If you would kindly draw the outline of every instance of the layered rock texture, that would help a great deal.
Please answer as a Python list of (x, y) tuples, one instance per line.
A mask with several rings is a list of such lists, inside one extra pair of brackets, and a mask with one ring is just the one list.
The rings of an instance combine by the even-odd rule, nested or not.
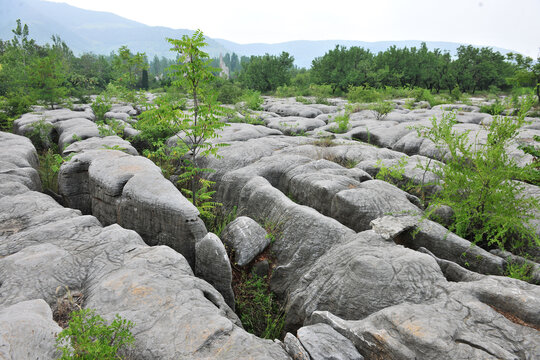
[[(60, 330), (51, 317), (62, 294), (55, 292), (58, 286), (83, 293), (83, 304), (110, 319), (117, 313), (135, 322), (135, 358), (252, 359), (540, 359), (540, 286), (502, 276), (510, 254), (486, 251), (452, 233), (440, 224), (423, 218), (423, 204), (417, 196), (375, 177), (382, 167), (404, 164), (402, 181), (424, 186), (427, 193), (437, 192), (436, 176), (415, 166), (428, 163), (442, 167), (445, 155), (430, 142), (417, 136), (414, 126), (429, 126), (431, 116), (441, 117), (446, 108), (457, 110), (457, 130), (468, 131), (471, 138), (483, 142), (492, 116), (477, 112), (479, 107), (456, 104), (417, 110), (396, 107), (385, 120), (378, 120), (370, 110), (352, 114), (349, 132), (339, 135), (330, 134), (335, 116), (343, 112), (342, 101), (331, 105), (303, 105), (291, 99), (267, 99), (263, 111), (252, 113), (267, 125), (233, 124), (212, 141), (230, 144), (219, 149), (220, 156), (200, 159), (200, 166), (216, 170), (207, 177), (216, 182), (217, 198), (228, 212), (235, 208), (240, 217), (225, 228), (220, 238), (206, 230), (195, 209), (148, 159), (138, 156), (133, 146), (118, 137), (101, 138), (91, 132), (92, 112), (83, 106), (80, 111), (55, 110), (25, 115), (14, 123), (16, 132), (24, 135), (38, 121), (49, 121), (54, 129), (49, 140), (68, 145), (63, 154), (72, 156), (62, 167), (59, 178), (60, 192), (68, 209), (40, 192), (36, 153), (28, 139), (10, 134), (0, 134), (0, 293), (1, 355), (13, 359), (27, 348), (28, 354), (45, 354), (43, 358), (54, 357), (54, 334)], [(284, 301), (286, 335), (283, 342), (259, 339), (245, 332), (233, 310), (235, 304), (231, 286), (231, 265), (269, 274), (271, 289)], [(532, 119), (507, 151), (522, 165), (532, 160), (517, 147), (540, 133), (537, 120)], [(128, 122), (138, 113), (134, 108), (117, 106), (106, 116)], [(525, 196), (539, 196), (538, 187), (527, 185)], [(28, 341), (18, 340), (24, 330)], [(13, 330), (14, 321), (24, 325)]]

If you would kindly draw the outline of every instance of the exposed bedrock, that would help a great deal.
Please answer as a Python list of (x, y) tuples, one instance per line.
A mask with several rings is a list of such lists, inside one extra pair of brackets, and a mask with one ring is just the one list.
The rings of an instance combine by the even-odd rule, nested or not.
[(315, 311), (306, 323), (326, 323), (353, 342), (358, 350), (368, 359), (476, 359), (537, 359), (540, 355), (540, 339), (538, 311), (540, 304), (540, 288), (514, 279), (489, 276), (481, 276), (480, 280), (447, 284), (437, 297), (428, 302), (417, 304), (406, 303), (386, 308), (363, 319), (355, 321), (345, 320), (326, 311)]
[(68, 206), (79, 209), (85, 214), (93, 214), (105, 225), (116, 223), (124, 227), (137, 231), (149, 245), (167, 245), (184, 255), (192, 267), (195, 260), (195, 242), (206, 234), (206, 228), (198, 216), (198, 211), (188, 200), (183, 197), (173, 184), (162, 176), (160, 169), (145, 157), (133, 156), (117, 150), (87, 150), (74, 156), (62, 166), (59, 175), (59, 192), (65, 199)]
[[(186, 259), (180, 254), (165, 246), (149, 247), (135, 231), (125, 229), (116, 224), (105, 227), (93, 216), (83, 215), (77, 210), (64, 208), (47, 195), (19, 187), (19, 194), (11, 193), (12, 186), (1, 186), (0, 191), (0, 294), (1, 351), (9, 347), (8, 359), (20, 359), (17, 354), (31, 354), (39, 354), (40, 358), (49, 359), (56, 358), (54, 341), (56, 333), (60, 330), (51, 318), (58, 301), (65, 293), (64, 289), (83, 294), (82, 307), (91, 308), (110, 321), (117, 314), (136, 323), (133, 332), (135, 339), (134, 359), (207, 359), (211, 358), (230, 359), (246, 358), (261, 359), (285, 359), (290, 358), (281, 345), (272, 341), (259, 339), (243, 330), (237, 317), (226, 303), (220, 293), (204, 280), (195, 277)], [(17, 184), (18, 178), (14, 177), (2, 184)]]
[(10, 133), (0, 132), (0, 190), (7, 191), (18, 192), (26, 189), (38, 191), (42, 190), (41, 182), (38, 171), (39, 161), (36, 151), (30, 140), (24, 137), (18, 136)]

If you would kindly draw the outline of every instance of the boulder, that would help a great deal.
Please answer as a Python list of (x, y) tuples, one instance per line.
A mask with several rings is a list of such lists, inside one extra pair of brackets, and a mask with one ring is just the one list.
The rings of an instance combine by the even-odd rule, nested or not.
[(446, 281), (436, 261), (430, 256), (399, 246), (387, 241), (373, 231), (368, 230), (349, 237), (349, 241), (335, 246), (320, 257), (304, 272), (289, 294), (286, 319), (286, 328), (293, 329), (302, 323), (314, 310), (328, 311), (345, 319), (361, 319), (387, 307), (403, 303), (421, 303), (428, 302), (437, 297)]
[(226, 303), (234, 310), (235, 306), (234, 294), (232, 288), (232, 271), (229, 259), (224, 246), (220, 239), (214, 233), (207, 233), (205, 237), (197, 241), (195, 245), (195, 275), (203, 279), (213, 286), (223, 297)]
[(341, 334), (348, 338), (365, 358), (412, 359), (416, 358), (429, 359), (531, 359), (538, 358), (540, 354), (540, 338), (538, 316), (540, 293), (538, 286), (531, 285), (515, 279), (485, 276), (479, 280), (457, 283), (449, 283), (436, 299), (422, 304), (405, 303), (389, 307), (375, 313), (364, 319), (355, 321), (345, 320), (328, 312), (315, 311), (308, 320), (307, 324), (322, 323), (330, 325)]
[(301, 134), (318, 128), (326, 125), (324, 121), (311, 118), (295, 116), (286, 116), (288, 117), (272, 118), (268, 120), (267, 127), (272, 129), (276, 129), (280, 131), (284, 134), (291, 135)]
[(139, 155), (136, 149), (127, 141), (117, 136), (108, 136), (103, 138), (97, 137), (91, 138), (73, 143), (63, 150), (62, 155), (67, 156), (71, 154), (79, 153), (90, 150), (97, 150), (116, 149), (135, 156)]
[(8, 183), (19, 185), (10, 185), (11, 188), (23, 186), (31, 190), (41, 191), (42, 189), (40, 177), (38, 171), (39, 165), (39, 161), (36, 150), (29, 139), (16, 135), (10, 133), (0, 132), (0, 154), (3, 154), (0, 158), (0, 182), (6, 191)]
[(309, 354), (312, 360), (326, 360), (330, 359), (335, 360), (362, 360), (364, 359), (356, 349), (352, 342), (336, 331), (331, 326), (324, 324), (316, 324), (303, 327), (298, 330), (298, 337), (300, 341)]
[(191, 265), (195, 263), (195, 242), (207, 233), (204, 224), (198, 216), (198, 211), (176, 188), (172, 183), (164, 178), (159, 168), (146, 158), (134, 156), (115, 150), (89, 150), (76, 155), (62, 166), (59, 173), (59, 191), (69, 206), (79, 209), (85, 214), (93, 214), (105, 225), (116, 223), (138, 232), (150, 245), (168, 245), (183, 254)]
[(74, 118), (72, 119), (56, 122), (54, 126), (59, 136), (58, 145), (59, 149), (64, 149), (71, 144), (77, 141), (100, 136), (97, 126), (94, 122), (84, 118)]
[(50, 308), (45, 301), (39, 299), (22, 302), (0, 309), (0, 358), (8, 360), (9, 359), (56, 359), (61, 355), (56, 348), (55, 342), (57, 334), (62, 330), (52, 318), (52, 313)]
[(286, 350), (293, 360), (311, 360), (311, 358), (306, 350), (295, 336), (290, 333), (286, 333), (284, 340), (284, 346)]
[(380, 180), (370, 180), (362, 183), (355, 188), (341, 191), (333, 198), (331, 206), (331, 217), (336, 219), (345, 225), (356, 231), (361, 231), (370, 229), (370, 222), (375, 219), (383, 216), (387, 214), (398, 215), (414, 215), (422, 213), (419, 208), (420, 202), (416, 197), (412, 196), (392, 185)]
[(265, 229), (260, 226), (259, 224), (249, 217), (241, 216), (230, 223), (225, 227), (221, 235), (224, 243), (234, 254), (234, 260), (240, 267), (247, 265), (269, 245), (271, 240)]
[(309, 105), (298, 104), (276, 103), (270, 103), (270, 104), (263, 106), (265, 111), (270, 112), (276, 113), (283, 117), (295, 117), (310, 118), (314, 118), (323, 113), (321, 110), (316, 107), (313, 107)]

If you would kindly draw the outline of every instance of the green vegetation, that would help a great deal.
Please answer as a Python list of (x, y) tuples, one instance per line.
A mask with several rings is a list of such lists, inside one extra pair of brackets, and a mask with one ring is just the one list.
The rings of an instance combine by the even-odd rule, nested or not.
[(369, 106), (370, 109), (374, 114), (377, 120), (384, 120), (389, 113), (394, 109), (394, 104), (390, 102), (384, 101), (379, 101)]
[(85, 359), (89, 360), (94, 359), (124, 359), (123, 352), (133, 345), (134, 338), (130, 331), (134, 325), (131, 321), (126, 320), (117, 315), (110, 325), (99, 315), (93, 309), (81, 309), (70, 314), (71, 318), (67, 327), (58, 334), (57, 339), (57, 348), (61, 351), (62, 355), (60, 359)]
[(242, 65), (242, 70), (239, 74), (239, 81), (245, 86), (261, 92), (275, 91), (278, 87), (289, 83), (290, 81), (294, 58), (290, 57), (289, 53), (283, 52), (279, 57), (267, 54), (263, 56), (252, 56), (249, 61)]
[(235, 292), (236, 308), (245, 330), (260, 337), (268, 339), (276, 339), (280, 338), (283, 330), (285, 317), (284, 310), (276, 299), (274, 294), (269, 289), (267, 279), (259, 277), (255, 274), (250, 274), (242, 273), (241, 278), (235, 285)]
[(538, 202), (533, 198), (522, 197), (522, 185), (514, 180), (530, 180), (530, 167), (520, 168), (508, 154), (506, 148), (508, 142), (515, 138), (519, 130), (524, 124), (524, 117), (531, 105), (530, 97), (522, 106), (517, 117), (508, 117), (496, 116), (488, 128), (487, 143), (483, 145), (470, 143), (467, 132), (459, 133), (451, 129), (456, 123), (456, 113), (447, 113), (440, 119), (432, 118), (432, 128), (419, 128), (418, 134), (434, 142), (444, 156), (445, 166), (428, 169), (440, 177), (442, 190), (438, 193), (433, 201), (433, 206), (448, 205), (454, 210), (454, 220), (450, 229), (457, 234), (487, 248), (497, 247), (515, 251), (522, 251), (528, 246), (540, 246), (540, 241), (529, 225), (534, 216), (534, 210), (539, 208)]

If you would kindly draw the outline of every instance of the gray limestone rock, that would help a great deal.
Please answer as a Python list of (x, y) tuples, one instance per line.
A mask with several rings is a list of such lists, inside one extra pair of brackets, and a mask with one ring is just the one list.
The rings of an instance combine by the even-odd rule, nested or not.
[(418, 304), (405, 303), (383, 309), (362, 320), (354, 321), (344, 320), (328, 312), (313, 312), (307, 324), (326, 323), (353, 342), (355, 346), (366, 358), (411, 359), (537, 359), (540, 355), (540, 333), (531, 326), (539, 327), (538, 308), (540, 304), (540, 288), (514, 279), (489, 276), (484, 276), (480, 280), (456, 283), (448, 283), (438, 297), (429, 302)]
[(52, 318), (52, 313), (50, 307), (42, 299), (35, 299), (22, 302), (0, 309), (0, 358), (8, 360), (27, 359), (57, 359), (60, 355), (55, 345), (56, 335), (62, 330)]
[(293, 328), (301, 324), (314, 310), (328, 311), (346, 319), (360, 319), (387, 307), (403, 303), (423, 303), (437, 297), (446, 281), (437, 263), (431, 256), (398, 246), (385, 240), (373, 231), (369, 230), (357, 234), (345, 243), (334, 247), (318, 258), (308, 270), (303, 272), (302, 276), (290, 294), (287, 308), (286, 327)]
[(392, 240), (398, 236), (405, 231), (410, 229), (416, 226), (419, 221), (417, 217), (409, 216), (395, 216), (387, 215), (380, 218), (375, 219), (370, 222), (373, 231), (381, 236), (384, 240)]
[(64, 149), (71, 144), (77, 141), (100, 136), (97, 126), (94, 122), (84, 118), (74, 118), (72, 119), (56, 122), (54, 126), (59, 135), (58, 145), (59, 149)]
[(297, 337), (296, 337), (290, 333), (286, 333), (284, 340), (284, 346), (286, 350), (293, 360), (312, 360), (308, 353), (304, 347), (300, 342)]
[(268, 246), (271, 240), (265, 229), (252, 219), (251, 218), (242, 216), (236, 219), (226, 226), (221, 235), (224, 243), (228, 247), (234, 252), (234, 261), (240, 266), (244, 266), (248, 264)]
[[(4, 187), (4, 191), (8, 190), (7, 185), (9, 183), (19, 184), (18, 187), (23, 186), (31, 190), (41, 191), (41, 181), (37, 170), (39, 166), (39, 162), (36, 150), (32, 144), (27, 138), (10, 133), (0, 132), (0, 154), (3, 154), (0, 158), (0, 182)], [(17, 185), (11, 185), (11, 188)]]
[[(331, 206), (331, 216), (352, 229), (356, 231), (362, 231), (370, 228), (370, 222), (375, 219), (388, 214), (395, 215), (417, 215), (422, 211), (418, 208), (419, 200), (394, 186), (379, 180), (370, 180), (362, 183), (356, 188), (341, 191), (333, 198)], [(417, 205), (415, 205), (409, 200), (413, 200)]]
[(264, 111), (276, 113), (283, 117), (295, 117), (310, 118), (314, 118), (323, 113), (319, 108), (308, 105), (299, 104), (297, 103), (295, 104), (279, 103), (274, 102), (264, 106)]
[(454, 262), (471, 270), (484, 274), (502, 275), (505, 267), (505, 260), (498, 257), (462, 238), (451, 232), (439, 224), (429, 220), (422, 220), (417, 226), (415, 230), (407, 231), (402, 234), (396, 242), (412, 249), (417, 249), (424, 247), (434, 254), (436, 257)]
[(235, 306), (234, 294), (232, 288), (232, 271), (229, 259), (224, 246), (220, 239), (214, 233), (208, 233), (205, 237), (197, 241), (195, 245), (195, 275), (205, 280), (221, 293), (227, 304), (234, 310)]
[(93, 214), (105, 225), (117, 223), (125, 227), (137, 231), (149, 245), (168, 245), (183, 254), (188, 260), (194, 266), (195, 257), (194, 250), (196, 240), (205, 236), (206, 230), (203, 222), (198, 216), (198, 211), (176, 188), (172, 183), (164, 178), (159, 168), (146, 158), (133, 156), (117, 150), (89, 150), (76, 155), (62, 166), (59, 173), (59, 190), (69, 206), (80, 209), (85, 214)]
[[(53, 330), (59, 330), (52, 320), (50, 307), (54, 307), (59, 299), (55, 289), (68, 287), (70, 291), (83, 294), (83, 307), (91, 308), (110, 321), (118, 314), (134, 323), (135, 351), (139, 359), (206, 359), (211, 358), (234, 359), (245, 357), (256, 359), (286, 359), (290, 358), (280, 344), (258, 338), (243, 331), (239, 320), (218, 292), (206, 282), (193, 276), (192, 270), (184, 257), (166, 246), (148, 247), (137, 233), (122, 228), (115, 224), (104, 228), (94, 216), (81, 216), (79, 211), (62, 207), (47, 195), (19, 188), (19, 194), (0, 194), (0, 276), (2, 287), (0, 294), (0, 333), (0, 354), (9, 346), (7, 358), (19, 359), (24, 358), (53, 358), (55, 346)], [(15, 307), (27, 300), (41, 299), (37, 311), (24, 304), (22, 312)], [(45, 315), (42, 320), (38, 314)]]
[(330, 326), (326, 324), (316, 324), (314, 325), (304, 326), (298, 330), (298, 338), (309, 354), (312, 360), (362, 360), (364, 359), (356, 349), (351, 341), (336, 331)]
[(103, 138), (97, 137), (91, 138), (73, 143), (63, 150), (62, 155), (67, 156), (71, 154), (79, 153), (90, 150), (104, 150), (112, 148), (116, 149), (135, 156), (139, 155), (136, 149), (127, 141), (117, 136), (108, 136)]
[(267, 126), (268, 128), (280, 130), (283, 133), (289, 135), (297, 134), (310, 131), (326, 125), (324, 121), (305, 117), (293, 116), (286, 116), (288, 117), (273, 118), (269, 119)]

